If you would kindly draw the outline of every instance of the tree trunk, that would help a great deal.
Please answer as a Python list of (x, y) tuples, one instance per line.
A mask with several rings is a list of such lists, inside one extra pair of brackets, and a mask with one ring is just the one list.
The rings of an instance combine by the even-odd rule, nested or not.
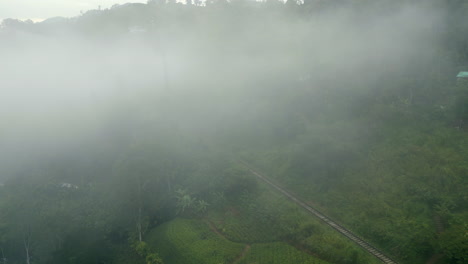
[(1, 261), (2, 259), (2, 264), (6, 264), (7, 260), (5, 257), (3, 249), (4, 248), (0, 248), (2, 254), (2, 258)]
[(25, 229), (27, 229), (26, 233), (23, 238), (23, 242), (26, 255), (26, 264), (30, 264), (30, 260), (31, 258), (30, 253), (31, 231), (31, 227), (29, 226)]
[(143, 230), (143, 215), (142, 217), (143, 211), (143, 190), (146, 183), (143, 183), (139, 175), (137, 178), (137, 189), (138, 187), (137, 194), (137, 201), (138, 213), (136, 221), (136, 225), (138, 236), (139, 242), (143, 242), (143, 234), (146, 230)]
[(167, 187), (170, 194), (171, 192), (172, 194), (171, 180), (171, 176), (167, 175), (169, 176), (166, 176)]
[(29, 264), (30, 264), (30, 254), (29, 245), (29, 241), (24, 240), (24, 244), (26, 255), (26, 263)]
[(141, 217), (142, 211), (141, 205), (139, 208), (137, 224), (137, 230), (138, 234), (139, 242), (142, 242), (142, 221)]

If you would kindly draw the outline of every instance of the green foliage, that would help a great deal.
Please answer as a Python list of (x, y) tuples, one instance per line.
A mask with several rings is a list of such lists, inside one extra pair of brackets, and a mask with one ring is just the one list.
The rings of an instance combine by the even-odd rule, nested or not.
[[(438, 123), (429, 123), (413, 120), (413, 124), (401, 124), (397, 126), (384, 125), (373, 133), (381, 135), (381, 140), (373, 141), (371, 145), (352, 146), (344, 135), (336, 135), (335, 140), (326, 141), (331, 146), (308, 148), (302, 146), (312, 145), (323, 138), (304, 137), (303, 141), (297, 138), (293, 146), (270, 150), (266, 156), (266, 151), (258, 152), (258, 165), (265, 168), (283, 184), (307, 200), (312, 201), (331, 215), (348, 226), (354, 231), (385, 249), (404, 263), (416, 263), (425, 261), (437, 249), (433, 247), (435, 234), (432, 217), (435, 212), (447, 219), (457, 212), (466, 210), (466, 197), (462, 195), (467, 187), (463, 176), (468, 170), (466, 155), (468, 147), (465, 133)], [(348, 145), (352, 152), (357, 152), (349, 164), (343, 165), (343, 159), (332, 157), (329, 161), (321, 159), (320, 155), (328, 150), (344, 144)], [(312, 252), (331, 252), (334, 250), (317, 247), (318, 243), (310, 242)], [(458, 238), (452, 237), (459, 247), (463, 238), (460, 231)], [(343, 149), (335, 153), (347, 153)], [(326, 245), (332, 245), (333, 241), (327, 241)], [(329, 126), (318, 124), (314, 126)]]
[(452, 216), (451, 223), (450, 227), (440, 234), (437, 243), (437, 247), (451, 262), (449, 263), (466, 263), (468, 260), (468, 225), (464, 219), (467, 217), (466, 212), (463, 214), (455, 214)]
[(86, 231), (75, 233), (68, 238), (60, 250), (54, 253), (53, 258), (47, 262), (57, 264), (61, 263), (66, 264), (92, 263), (96, 264), (104, 262), (110, 262), (114, 257), (111, 245), (108, 242), (96, 235)]
[(149, 250), (147, 245), (146, 242), (140, 241), (135, 241), (133, 245), (132, 246), (138, 255), (143, 256), (143, 257), (147, 255), (148, 255), (149, 251), (148, 253)]
[(204, 213), (207, 209), (209, 205), (206, 201), (202, 200), (198, 200), (196, 204), (195, 211), (196, 209), (197, 213)]
[(218, 188), (223, 191), (225, 197), (229, 197), (232, 201), (240, 198), (245, 195), (254, 194), (257, 190), (257, 183), (255, 179), (246, 174), (244, 169), (237, 166), (230, 166), (226, 168), (222, 176), (222, 180), (218, 184)]
[(162, 260), (157, 253), (151, 253), (147, 255), (145, 261), (146, 259), (146, 264), (163, 264), (163, 262)]
[(327, 264), (328, 262), (318, 259), (299, 250), (283, 242), (277, 242), (273, 243), (254, 244), (243, 259), (239, 264)]
[(188, 194), (187, 190), (182, 189), (178, 189), (176, 192), (177, 205), (179, 214), (189, 211), (195, 212), (197, 214), (203, 214), (207, 209), (209, 205), (206, 201), (193, 197), (189, 194)]
[(261, 218), (256, 215), (250, 215), (244, 212), (241, 212), (233, 207), (225, 211), (215, 212), (210, 212), (207, 216), (217, 229), (225, 235), (229, 239), (233, 241), (245, 243), (266, 242), (275, 241), (279, 239), (278, 230), (271, 226), (265, 225)]
[(122, 244), (124, 245), (115, 245), (113, 248), (113, 262), (111, 263), (120, 264), (148, 264), (146, 263), (145, 263), (145, 259), (140, 256), (135, 250), (135, 249), (126, 244)]
[(249, 195), (242, 199), (237, 203), (227, 207), (220, 211), (210, 211), (207, 217), (228, 239), (239, 242), (252, 244), (264, 242), (289, 241), (301, 246), (305, 250), (311, 252), (315, 255), (332, 263), (378, 263), (378, 260), (370, 256), (360, 248), (328, 227), (283, 196), (275, 192), (260, 184), (257, 195)]
[(162, 260), (159, 256), (159, 254), (151, 250), (145, 242), (141, 241), (135, 241), (133, 245), (133, 247), (137, 254), (145, 259), (146, 263), (147, 264), (163, 264)]
[(177, 193), (176, 197), (177, 201), (177, 205), (179, 209), (179, 213), (183, 212), (187, 209), (192, 207), (196, 202), (196, 199), (192, 197), (188, 194), (186, 190), (179, 189), (175, 192)]
[(148, 244), (158, 252), (165, 263), (178, 264), (196, 264), (203, 263), (210, 264), (229, 263), (235, 259), (242, 252), (244, 245), (229, 241), (210, 230), (206, 224), (200, 221), (177, 218), (158, 227), (152, 230), (148, 236)]

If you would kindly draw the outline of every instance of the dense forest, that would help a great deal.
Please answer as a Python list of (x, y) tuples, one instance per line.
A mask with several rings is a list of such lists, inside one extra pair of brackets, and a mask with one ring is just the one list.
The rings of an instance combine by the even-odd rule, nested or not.
[(468, 263), (468, 78), (456, 78), (459, 71), (468, 71), (468, 0), (306, 0), (302, 1), (190, 0), (185, 4), (161, 0), (151, 0), (146, 4), (115, 5), (108, 9), (89, 10), (74, 18), (54, 17), (38, 23), (5, 18), (0, 26), (0, 243), (0, 264), (59, 264), (108, 263), (125, 264), (301, 264), (381, 263), (380, 261), (253, 176), (240, 159), (384, 252), (398, 263)]

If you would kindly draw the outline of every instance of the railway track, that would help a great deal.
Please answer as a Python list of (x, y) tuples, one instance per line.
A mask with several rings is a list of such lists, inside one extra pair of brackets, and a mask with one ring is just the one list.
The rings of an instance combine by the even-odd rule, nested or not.
[(391, 264), (397, 264), (397, 262), (393, 260), (358, 236), (354, 234), (350, 231), (339, 224), (333, 221), (328, 217), (314, 208), (298, 199), (298, 198), (273, 182), (268, 178), (260, 174), (250, 167), (250, 165), (243, 161), (239, 161), (242, 165), (248, 169), (252, 174), (272, 187), (300, 206), (306, 210), (313, 215), (317, 217), (325, 223), (346, 237), (377, 258), (384, 263)]

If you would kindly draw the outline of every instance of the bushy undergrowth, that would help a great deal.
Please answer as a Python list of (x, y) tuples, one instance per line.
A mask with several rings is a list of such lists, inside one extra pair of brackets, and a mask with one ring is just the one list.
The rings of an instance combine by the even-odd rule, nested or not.
[(327, 264), (328, 262), (318, 259), (299, 250), (283, 242), (276, 242), (272, 243), (261, 243), (252, 245), (250, 250), (245, 257), (239, 264), (305, 264)]
[[(451, 228), (450, 220), (466, 210), (466, 197), (460, 195), (466, 187), (465, 175), (468, 170), (466, 158), (467, 144), (465, 132), (436, 123), (419, 120), (410, 119), (396, 127), (381, 125), (374, 133), (380, 140), (369, 140), (370, 144), (354, 144), (338, 136), (322, 148), (313, 148), (319, 140), (312, 138), (298, 139), (295, 144), (258, 152), (248, 157), (261, 169), (304, 200), (313, 202), (330, 215), (363, 237), (372, 242), (403, 263), (420, 263), (425, 261), (438, 251), (443, 251), (449, 255), (457, 255), (452, 259), (463, 258), (463, 254), (451, 247), (445, 245), (446, 241), (437, 238), (433, 217), (439, 215), (446, 227)], [(317, 162), (324, 155), (334, 156), (344, 152), (340, 149), (355, 153), (355, 157), (342, 157), (353, 161), (344, 167), (336, 158), (331, 158), (329, 162)], [(314, 124), (325, 129), (327, 124)], [(330, 132), (337, 130), (329, 127)]]

